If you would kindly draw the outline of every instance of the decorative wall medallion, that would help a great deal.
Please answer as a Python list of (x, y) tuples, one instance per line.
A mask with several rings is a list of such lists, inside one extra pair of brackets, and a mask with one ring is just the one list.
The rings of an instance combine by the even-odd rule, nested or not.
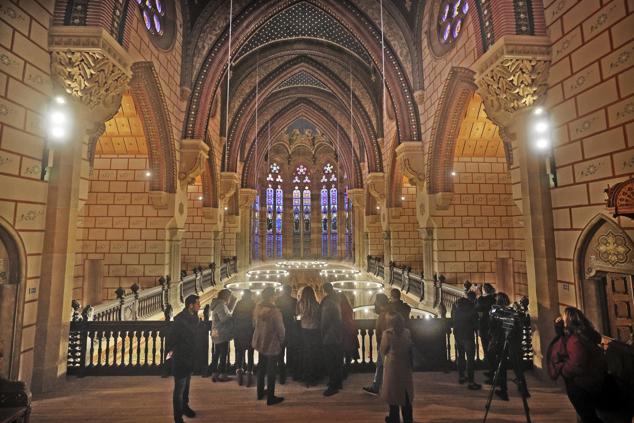
[(624, 108), (616, 113), (616, 117), (620, 120), (628, 117), (634, 114), (634, 101), (627, 103)]
[(608, 231), (598, 239), (594, 249), (598, 254), (599, 259), (613, 266), (625, 263), (628, 261), (628, 255), (631, 250), (627, 245), (625, 238), (623, 236), (614, 234), (612, 231)]
[(44, 211), (42, 210), (37, 211), (33, 210), (30, 210), (25, 213), (24, 213), (20, 216), (19, 221), (24, 222), (31, 222), (44, 215)]
[(594, 164), (593, 164), (591, 165), (590, 165), (584, 169), (581, 170), (580, 173), (583, 176), (590, 176), (594, 174), (599, 170), (599, 166)]

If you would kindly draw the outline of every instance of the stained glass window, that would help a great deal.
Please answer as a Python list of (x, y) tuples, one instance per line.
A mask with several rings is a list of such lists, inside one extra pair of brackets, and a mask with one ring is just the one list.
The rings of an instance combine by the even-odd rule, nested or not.
[(311, 229), (311, 192), (308, 186), (306, 186), (303, 192), (303, 202), (304, 224), (304, 230), (305, 236), (309, 234)]
[(145, 27), (152, 35), (161, 36), (164, 34), (163, 25), (165, 18), (165, 8), (162, 0), (136, 0), (136, 1), (140, 8), (143, 18)]
[(331, 232), (337, 232), (337, 213), (338, 209), (337, 198), (337, 188), (333, 185), (330, 190), (330, 203), (331, 225)]
[(321, 203), (322, 226), (322, 233), (327, 235), (328, 231), (328, 213), (329, 209), (328, 198), (328, 189), (324, 186), (321, 191), (321, 200), (320, 205)]
[(457, 39), (463, 26), (463, 23), (469, 9), (469, 5), (467, 0), (442, 0), (440, 3), (440, 7), (437, 22), (437, 26), (438, 36), (441, 44), (451, 44)]
[(302, 206), (301, 193), (297, 185), (293, 191), (293, 232), (299, 235), (301, 227), (301, 222), (300, 224), (302, 214), (301, 210)]

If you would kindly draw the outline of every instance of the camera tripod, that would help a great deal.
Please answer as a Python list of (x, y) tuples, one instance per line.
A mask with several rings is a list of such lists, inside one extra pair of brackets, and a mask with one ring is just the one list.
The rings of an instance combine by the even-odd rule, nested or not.
[(507, 356), (510, 358), (510, 361), (517, 379), (518, 388), (522, 398), (524, 411), (527, 423), (531, 423), (531, 421), (527, 399), (529, 395), (528, 392), (518, 349), (511, 346), (511, 336), (514, 326), (503, 324), (504, 333), (504, 344), (497, 363), (495, 373), (493, 377), (491, 390), (489, 394), (487, 402), (485, 406), (485, 414), (482, 423), (486, 423), (487, 417), (490, 410), (493, 397), (502, 368)]

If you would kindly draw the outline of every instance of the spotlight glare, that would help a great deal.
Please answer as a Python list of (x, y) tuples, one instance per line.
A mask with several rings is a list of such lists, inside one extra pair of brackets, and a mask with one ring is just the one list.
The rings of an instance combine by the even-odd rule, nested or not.
[(149, 177), (153, 174), (149, 171), (146, 171), (145, 176), (147, 177)]
[(401, 201), (405, 201), (405, 196), (401, 196)]
[(456, 172), (454, 171), (452, 171), (451, 174), (451, 176), (456, 176)]
[(541, 121), (540, 121), (535, 124), (535, 128), (536, 132), (541, 134), (545, 133), (548, 129), (549, 126), (547, 122), (543, 120)]
[(544, 150), (548, 148), (550, 145), (550, 141), (546, 138), (538, 138), (535, 143), (536, 147), (540, 150)]
[(203, 200), (203, 196), (199, 196), (198, 199), (198, 200), (202, 201)]
[(66, 102), (65, 98), (61, 96), (56, 96), (55, 98), (55, 102), (58, 104), (65, 104)]
[(225, 206), (224, 209), (226, 212), (228, 209), (228, 207)]
[(379, 210), (380, 210), (380, 206), (376, 206), (376, 209)]
[(64, 128), (60, 127), (53, 127), (52, 129), (51, 127), (50, 134), (52, 138), (59, 139), (64, 138), (66, 135)]
[(542, 107), (537, 107), (537, 108), (533, 110), (535, 111), (533, 113), (538, 116), (542, 114), (543, 114), (544, 111)]
[(59, 111), (55, 111), (50, 114), (50, 118), (51, 122), (52, 123), (56, 125), (61, 125), (65, 124), (67, 120), (65, 114)]

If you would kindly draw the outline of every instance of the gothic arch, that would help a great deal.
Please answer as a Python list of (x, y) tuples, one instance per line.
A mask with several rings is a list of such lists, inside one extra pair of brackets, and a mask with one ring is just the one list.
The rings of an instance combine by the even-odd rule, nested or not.
[(150, 183), (150, 191), (176, 192), (177, 178), (177, 169), (175, 143), (171, 123), (164, 96), (157, 73), (152, 62), (137, 62), (132, 65), (133, 76), (129, 84), (133, 99), (145, 132), (148, 149), (148, 160), (152, 175)]
[[(9, 266), (7, 273), (7, 284), (0, 284), (0, 338), (5, 336), (9, 337), (3, 344), (5, 365), (9, 369), (6, 376), (10, 379), (17, 378), (20, 366), (21, 342), (22, 326), (25, 293), (26, 289), (26, 252), (20, 236), (15, 230), (4, 218), (0, 217), (0, 242), (6, 249), (9, 261)], [(6, 313), (5, 305), (10, 305), (11, 309)]]
[(450, 71), (444, 86), (434, 118), (427, 160), (427, 189), (430, 194), (453, 191), (453, 182), (450, 174), (453, 164), (456, 143), (461, 123), (464, 118), (469, 100), (477, 88), (474, 82), (474, 72), (465, 68), (453, 67)]

